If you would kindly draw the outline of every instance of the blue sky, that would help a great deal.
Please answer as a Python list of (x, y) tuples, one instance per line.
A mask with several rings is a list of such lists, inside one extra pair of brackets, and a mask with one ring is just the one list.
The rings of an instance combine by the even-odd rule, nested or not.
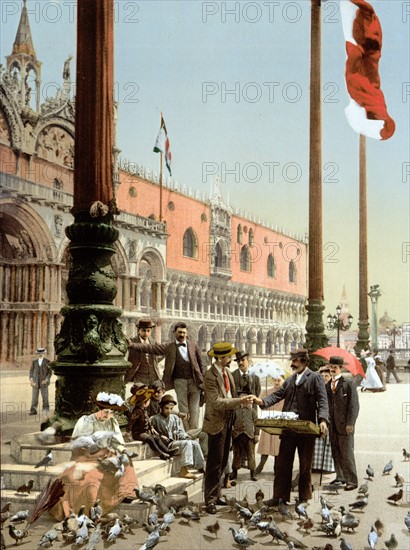
[[(140, 1), (116, 0), (115, 53), (115, 77), (119, 112), (117, 141), (123, 157), (157, 171), (159, 158), (152, 151), (158, 129), (160, 112), (164, 113), (171, 143), (174, 179), (187, 187), (209, 193), (215, 173), (220, 176), (223, 196), (231, 205), (288, 230), (304, 234), (308, 227), (308, 193), (310, 1), (207, 2), (195, 1)], [(369, 284), (380, 283), (383, 294), (379, 301), (379, 318), (386, 309), (398, 322), (409, 321), (409, 276), (410, 248), (409, 219), (409, 104), (410, 100), (409, 41), (410, 1), (378, 0), (371, 2), (382, 24), (384, 42), (380, 64), (380, 75), (389, 113), (396, 120), (396, 134), (386, 143), (367, 139), (368, 194)], [(343, 113), (348, 101), (344, 83), (345, 51), (338, 2), (329, 0), (322, 5), (323, 194), (325, 314), (334, 311), (345, 283), (355, 324), (358, 313), (358, 137), (349, 126)], [(36, 55), (42, 63), (42, 95), (53, 95), (56, 85), (60, 85), (63, 63), (69, 54), (75, 55), (75, 0), (27, 0)], [(19, 18), (21, 1), (3, 0), (1, 4), (1, 58), (10, 53)]]

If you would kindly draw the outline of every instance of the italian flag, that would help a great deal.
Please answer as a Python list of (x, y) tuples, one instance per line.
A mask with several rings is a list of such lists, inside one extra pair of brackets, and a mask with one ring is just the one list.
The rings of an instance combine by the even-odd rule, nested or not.
[(157, 153), (159, 152), (164, 154), (165, 158), (165, 162), (170, 175), (172, 176), (171, 170), (172, 154), (170, 150), (170, 142), (168, 137), (166, 128), (164, 120), (161, 115), (161, 123), (159, 132), (157, 136), (153, 151)]

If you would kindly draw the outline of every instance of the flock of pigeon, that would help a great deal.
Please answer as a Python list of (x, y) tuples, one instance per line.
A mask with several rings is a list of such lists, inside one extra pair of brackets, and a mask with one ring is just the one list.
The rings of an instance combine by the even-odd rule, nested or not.
[[(332, 550), (337, 547), (343, 550), (354, 550), (348, 536), (361, 524), (357, 513), (364, 513), (368, 504), (371, 484), (375, 476), (373, 468), (369, 464), (366, 469), (366, 481), (358, 488), (356, 500), (348, 505), (348, 510), (342, 506), (337, 509), (325, 498), (325, 494), (338, 493), (341, 486), (334, 483), (322, 486), (319, 508), (310, 514), (307, 505), (296, 499), (293, 506), (280, 500), (276, 507), (269, 507), (261, 490), (256, 491), (254, 506), (250, 506), (247, 500), (239, 501), (233, 498), (226, 502), (234, 516), (229, 522), (237, 526), (223, 527), (231, 531), (234, 547), (244, 549), (254, 545), (266, 535), (271, 537), (270, 543), (285, 545), (289, 549)], [(88, 511), (83, 506), (43, 534), (30, 548), (50, 548), (57, 541), (90, 550), (94, 550), (102, 540), (106, 548), (120, 539), (127, 539), (126, 534), (135, 534), (133, 530), (138, 527), (145, 530), (147, 537), (140, 550), (148, 550), (154, 548), (164, 536), (169, 535), (172, 523), (179, 517), (179, 525), (189, 525), (193, 522), (198, 523), (207, 516), (196, 504), (188, 502), (188, 494), (169, 494), (163, 485), (157, 484), (153, 487), (135, 488), (136, 502), (143, 502), (148, 506), (147, 521), (140, 525), (137, 519), (125, 512), (121, 517), (115, 512), (105, 514), (98, 499)], [(7, 524), (9, 537), (14, 540), (16, 546), (24, 541), (28, 543), (33, 534), (28, 523), (29, 510), (11, 511), (11, 502), (3, 504), (1, 512), (1, 530)], [(394, 533), (387, 537), (383, 523), (378, 518), (371, 524), (367, 540), (369, 549), (386, 548), (390, 550), (402, 550)], [(396, 491), (386, 498), (389, 504), (397, 506), (403, 499), (404, 478), (397, 473), (394, 477)], [(203, 526), (203, 536), (218, 545), (222, 520)], [(330, 540), (323, 546), (308, 546), (300, 539), (311, 533), (321, 533)], [(16, 489), (16, 495), (29, 495), (33, 487), (34, 481), (30, 480)], [(47, 467), (53, 459), (51, 449), (34, 468)], [(393, 461), (391, 460), (383, 467), (382, 476), (389, 476), (393, 470)], [(292, 537), (288, 532), (294, 521), (297, 525), (297, 529), (301, 534), (300, 538)], [(410, 510), (403, 519), (410, 535)], [(1, 531), (0, 550), (6, 549), (6, 542)], [(410, 453), (403, 449), (404, 461), (410, 461)], [(26, 522), (26, 528), (19, 527)]]

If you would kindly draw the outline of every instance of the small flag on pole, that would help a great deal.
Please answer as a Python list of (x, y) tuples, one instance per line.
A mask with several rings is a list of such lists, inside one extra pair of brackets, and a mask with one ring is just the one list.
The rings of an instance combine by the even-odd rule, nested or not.
[(395, 121), (388, 115), (384, 95), (380, 88), (380, 79), (378, 67), (382, 48), (382, 31), (380, 22), (372, 6), (365, 0), (340, 0), (340, 9), (344, 35), (346, 42), (346, 50), (347, 56), (345, 74), (347, 89), (350, 96), (350, 102), (345, 111), (348, 122), (355, 131), (365, 136), (381, 140), (389, 139), (395, 132)]
[(171, 170), (172, 154), (170, 150), (170, 142), (168, 137), (166, 128), (164, 120), (161, 115), (161, 123), (159, 132), (157, 136), (153, 151), (157, 153), (159, 152), (164, 154), (165, 158), (165, 162), (170, 175), (172, 176)]

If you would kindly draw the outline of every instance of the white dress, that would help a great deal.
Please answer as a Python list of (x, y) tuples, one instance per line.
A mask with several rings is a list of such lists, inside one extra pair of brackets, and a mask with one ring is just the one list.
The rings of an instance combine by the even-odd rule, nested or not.
[(367, 357), (365, 360), (367, 365), (366, 376), (362, 381), (361, 386), (363, 390), (367, 389), (372, 390), (378, 389), (382, 389), (383, 385), (377, 373), (375, 360), (371, 357)]

